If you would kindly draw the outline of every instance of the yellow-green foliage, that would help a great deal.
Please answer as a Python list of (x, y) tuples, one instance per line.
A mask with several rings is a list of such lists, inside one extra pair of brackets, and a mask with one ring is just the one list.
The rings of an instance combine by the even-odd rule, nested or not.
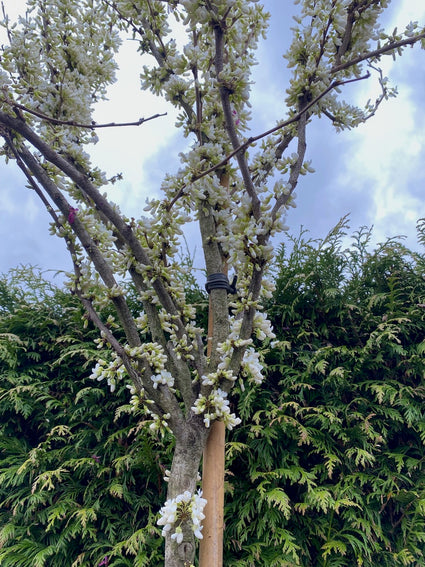
[(76, 298), (46, 282), (33, 270), (21, 269), (0, 279), (1, 314), (0, 319), (1, 347), (9, 351), (0, 358), (0, 566), (5, 567), (95, 567), (107, 557), (109, 566), (159, 565), (162, 560), (162, 541), (155, 523), (155, 515), (164, 496), (163, 467), (160, 458), (162, 442), (154, 440), (143, 428), (136, 431), (137, 418), (125, 410), (129, 392), (124, 387), (112, 397), (106, 386), (88, 379), (98, 353), (94, 340), (96, 332), (83, 326), (83, 311)]
[[(264, 351), (268, 367), (267, 383), (259, 390), (242, 392), (239, 410), (245, 423), (236, 430), (228, 446), (228, 501), (226, 525), (227, 553), (225, 567), (278, 566), (329, 567), (425, 565), (425, 370), (424, 347), (425, 325), (425, 255), (406, 250), (399, 239), (390, 240), (369, 252), (370, 230), (362, 229), (355, 234), (353, 244), (346, 250), (342, 243), (346, 222), (345, 218), (323, 241), (308, 240), (305, 232), (282, 247), (275, 267), (276, 291), (268, 311), (281, 344)], [(423, 242), (423, 222), (419, 222), (419, 240)]]
[[(376, 567), (418, 566), (425, 563), (425, 431), (424, 398), (425, 306), (424, 255), (407, 249), (395, 238), (369, 251), (370, 231), (361, 228), (347, 249), (341, 244), (346, 224), (345, 219), (322, 241), (309, 241), (305, 233), (283, 245), (275, 265), (276, 291), (267, 308), (279, 342), (259, 345), (267, 367), (266, 383), (241, 390), (238, 412), (244, 422), (227, 437), (225, 567)], [(81, 308), (73, 297), (23, 269), (0, 280), (0, 328), (2, 355), (0, 362), (0, 565), (7, 567), (96, 567), (101, 564), (158, 567), (163, 564), (162, 544), (155, 521), (165, 493), (164, 470), (170, 466), (171, 439), (152, 436), (142, 417), (128, 412), (128, 391), (124, 386), (112, 396), (105, 385), (88, 379), (97, 355), (95, 331), (83, 325)], [(188, 279), (196, 304), (203, 306), (205, 298), (197, 283)], [(418, 224), (420, 242), (424, 241), (423, 223)]]

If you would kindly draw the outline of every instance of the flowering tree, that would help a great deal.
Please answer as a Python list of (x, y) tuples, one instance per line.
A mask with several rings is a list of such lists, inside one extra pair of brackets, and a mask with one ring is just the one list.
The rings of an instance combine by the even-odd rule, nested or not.
[[(355, 126), (371, 117), (384, 99), (394, 94), (379, 70), (379, 59), (384, 53), (400, 54), (405, 46), (419, 42), (425, 47), (425, 31), (413, 22), (403, 33), (386, 34), (376, 22), (389, 2), (382, 0), (304, 0), (293, 31), (294, 40), (286, 56), (293, 73), (286, 99), (286, 113), (270, 131), (247, 137), (250, 120), (250, 73), (257, 41), (266, 32), (268, 16), (256, 0), (28, 0), (26, 14), (16, 26), (4, 21), (9, 41), (1, 53), (0, 132), (4, 140), (3, 155), (16, 162), (52, 216), (52, 232), (65, 240), (75, 266), (69, 284), (100, 331), (99, 360), (92, 377), (107, 380), (113, 392), (118, 380), (126, 380), (134, 409), (150, 415), (153, 431), (171, 430), (175, 440), (174, 458), (168, 478), (168, 498), (159, 516), (166, 542), (166, 567), (191, 566), (195, 553), (195, 538), (201, 538), (204, 500), (197, 488), (199, 465), (212, 422), (220, 419), (230, 430), (240, 422), (230, 409), (228, 397), (235, 381), (261, 383), (261, 359), (252, 342), (274, 337), (260, 304), (271, 291), (266, 272), (273, 254), (271, 238), (285, 229), (284, 220), (300, 176), (311, 170), (306, 158), (306, 129), (314, 118), (330, 119), (337, 130)], [(137, 41), (141, 55), (150, 56), (142, 71), (142, 88), (159, 95), (179, 110), (177, 125), (192, 144), (181, 156), (181, 169), (164, 177), (161, 199), (151, 200), (140, 218), (126, 218), (102, 191), (110, 181), (92, 165), (86, 147), (96, 141), (96, 129), (117, 124), (96, 124), (91, 118), (96, 101), (103, 98), (116, 70), (115, 55), (125, 33)], [(197, 220), (202, 241), (213, 325), (207, 352), (204, 332), (196, 326), (194, 309), (186, 301), (178, 258), (179, 240), (186, 223)], [(345, 103), (339, 96), (344, 84), (367, 79), (372, 74), (381, 85), (382, 95), (363, 109)], [(140, 313), (134, 317), (121, 282), (130, 276), (140, 301)], [(177, 25), (186, 35), (186, 43), (180, 50), (172, 34)], [(103, 320), (100, 311), (111, 303), (115, 314)], [(227, 265), (237, 274), (237, 287), (227, 279)], [(250, 146), (261, 139), (261, 146), (254, 152)]]

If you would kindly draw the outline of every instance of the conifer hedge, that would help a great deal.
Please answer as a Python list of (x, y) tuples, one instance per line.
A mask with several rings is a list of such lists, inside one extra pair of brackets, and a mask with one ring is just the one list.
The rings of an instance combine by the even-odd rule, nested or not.
[[(348, 240), (345, 218), (322, 240), (311, 240), (305, 231), (283, 243), (273, 269), (277, 289), (267, 307), (278, 341), (260, 345), (268, 376), (263, 386), (242, 391), (236, 410), (244, 422), (229, 434), (227, 441), (225, 567), (326, 567), (419, 566), (425, 564), (425, 355), (425, 255), (405, 248), (401, 239), (390, 239), (372, 249), (370, 229), (362, 228)], [(106, 384), (88, 378), (97, 359), (96, 333), (86, 320), (78, 302), (71, 294), (44, 280), (37, 271), (22, 267), (0, 278), (0, 566), (27, 567), (161, 566), (163, 549), (156, 516), (165, 494), (164, 472), (170, 464), (170, 439), (151, 432), (147, 416), (131, 414), (125, 386), (111, 394)], [(199, 310), (199, 322), (205, 322), (206, 295), (190, 275), (187, 286)], [(425, 246), (425, 221), (418, 222), (419, 244)]]
[[(401, 239), (391, 239), (370, 251), (371, 230), (364, 228), (358, 230), (348, 248), (343, 246), (347, 224), (344, 218), (324, 240), (312, 242), (305, 231), (282, 246), (276, 264), (276, 290), (268, 310), (280, 343), (263, 351), (268, 369), (268, 384), (255, 392), (244, 391), (239, 410), (245, 420), (229, 441), (229, 485), (231, 492), (227, 507), (227, 566), (297, 566), (424, 566), (425, 540), (425, 256), (404, 248)], [(418, 222), (419, 241), (424, 245), (425, 223)]]

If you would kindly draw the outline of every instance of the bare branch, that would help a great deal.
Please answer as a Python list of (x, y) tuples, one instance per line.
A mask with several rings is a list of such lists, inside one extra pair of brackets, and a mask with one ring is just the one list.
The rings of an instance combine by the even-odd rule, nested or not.
[(44, 121), (57, 125), (71, 126), (83, 129), (88, 129), (92, 130), (104, 128), (118, 127), (139, 126), (144, 123), (157, 118), (162, 117), (167, 115), (167, 113), (160, 113), (144, 118), (143, 117), (136, 121), (132, 122), (117, 123), (113, 122), (100, 124), (93, 122), (90, 124), (84, 124), (70, 120), (62, 120), (54, 118), (35, 110), (29, 108), (12, 100), (3, 97), (0, 101), (9, 105), (13, 108), (26, 112)]

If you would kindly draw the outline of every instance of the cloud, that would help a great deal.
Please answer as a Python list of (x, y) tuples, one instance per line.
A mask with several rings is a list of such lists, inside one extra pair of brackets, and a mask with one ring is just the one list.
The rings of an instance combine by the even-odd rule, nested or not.
[[(344, 154), (338, 181), (341, 185), (350, 183), (350, 191), (356, 192), (360, 199), (368, 194), (371, 208), (367, 210), (365, 215), (374, 226), (374, 239), (381, 241), (388, 237), (403, 234), (407, 236), (407, 246), (416, 247), (416, 221), (425, 214), (423, 195), (425, 177), (423, 171), (423, 157), (425, 153), (425, 140), (423, 132), (424, 115), (423, 110), (423, 95), (425, 83), (425, 73), (422, 65), (417, 63), (424, 57), (418, 46), (406, 49), (401, 59), (394, 60), (388, 56), (382, 58), (381, 65), (385, 75), (389, 77), (391, 84), (397, 86), (399, 96), (384, 102), (374, 117), (351, 133)], [(417, 16), (425, 18), (425, 7), (415, 2), (404, 2), (393, 15), (388, 25), (390, 30), (399, 21), (406, 25), (416, 11)], [(361, 103), (369, 98), (374, 99), (379, 93), (376, 82), (369, 80), (360, 87), (355, 102)]]
[[(341, 217), (350, 212), (353, 229), (365, 224), (375, 224), (376, 239), (401, 233), (409, 234), (409, 246), (415, 243), (415, 222), (417, 217), (425, 216), (423, 200), (424, 176), (422, 164), (425, 151), (423, 134), (425, 117), (422, 107), (425, 81), (424, 51), (410, 48), (394, 65), (390, 57), (384, 58), (385, 71), (399, 88), (399, 98), (386, 102), (376, 117), (356, 130), (337, 135), (327, 120), (316, 120), (310, 127), (307, 159), (312, 159), (316, 172), (301, 179), (298, 190), (297, 209), (289, 211), (288, 222), (292, 231), (297, 232), (301, 224), (310, 229), (313, 236), (324, 236)], [(178, 153), (187, 142), (174, 128), (175, 112), (165, 103), (151, 94), (141, 92), (139, 78), (142, 63), (134, 42), (128, 40), (122, 47), (118, 80), (109, 90), (110, 100), (97, 106), (96, 117), (97, 122), (113, 122), (131, 121), (157, 113), (168, 112), (167, 116), (134, 128), (113, 128), (99, 132), (100, 142), (90, 150), (95, 165), (106, 171), (108, 177), (123, 172), (124, 180), (108, 188), (110, 199), (117, 201), (125, 214), (136, 217), (143, 213), (146, 197), (157, 196), (165, 173), (178, 169)], [(31, 193), (24, 189), (25, 179), (14, 167), (1, 164), (0, 205), (0, 273), (21, 262), (38, 264), (43, 268), (71, 268), (63, 242), (48, 235), (49, 217)], [(254, 67), (253, 72), (257, 84), (253, 86), (253, 132), (258, 133), (272, 126), (285, 115), (284, 98), (290, 75), (282, 55), (290, 45), (292, 18), (288, 13), (288, 2), (265, 0), (265, 5), (272, 15), (268, 41), (261, 42), (258, 57), (261, 64)], [(406, 0), (394, 4), (384, 23), (390, 31), (399, 20), (403, 27), (411, 19), (425, 20), (425, 6), (422, 1)], [(356, 97), (363, 102), (378, 93), (370, 80), (350, 90), (345, 88), (344, 95)], [(6, 6), (12, 17), (18, 10), (20, 2), (6, 0)], [(192, 226), (188, 240), (191, 248), (197, 240)]]
[[(12, 176), (12, 181), (8, 182), (3, 176), (1, 183), (0, 230), (0, 272), (4, 272), (19, 265), (37, 265), (43, 270), (52, 269), (53, 273), (58, 270), (64, 270), (69, 271), (71, 264), (62, 239), (51, 237), (48, 233), (50, 218), (48, 214), (41, 206), (33, 194), (23, 188), (23, 183)], [(4, 195), (8, 195), (10, 199), (3, 200)], [(14, 168), (9, 168), (12, 172)]]
[[(336, 134), (325, 120), (316, 121), (311, 125), (308, 137), (308, 158), (312, 160), (316, 173), (300, 180), (296, 211), (290, 211), (287, 222), (295, 233), (301, 224), (309, 229), (313, 237), (323, 237), (332, 226), (345, 214), (350, 213), (351, 225), (354, 230), (363, 225), (374, 226), (374, 242), (382, 241), (389, 237), (401, 234), (407, 235), (406, 245), (416, 247), (416, 219), (425, 216), (423, 158), (425, 150), (423, 99), (425, 80), (424, 52), (416, 46), (406, 50), (401, 58), (395, 62), (388, 56), (382, 58), (384, 74), (390, 76), (391, 84), (398, 86), (399, 94), (397, 98), (386, 101), (371, 120), (354, 130)], [(392, 31), (398, 21), (400, 30), (412, 19), (425, 20), (425, 4), (410, 0), (398, 4), (385, 19), (385, 28)], [(373, 100), (380, 94), (376, 80), (372, 79), (344, 88), (343, 94), (346, 99), (361, 106), (369, 99)]]

